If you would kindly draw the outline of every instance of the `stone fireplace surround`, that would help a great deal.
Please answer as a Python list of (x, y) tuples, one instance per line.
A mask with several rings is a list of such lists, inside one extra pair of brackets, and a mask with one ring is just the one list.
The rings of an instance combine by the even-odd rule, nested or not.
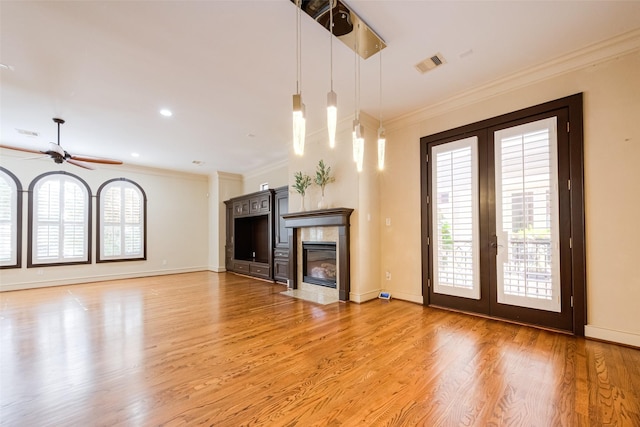
[(333, 208), (320, 210), (290, 213), (282, 215), (288, 232), (289, 256), (289, 272), (288, 277), (289, 289), (297, 289), (299, 285), (299, 272), (302, 267), (298, 265), (299, 237), (302, 229), (313, 227), (336, 227), (338, 232), (336, 244), (337, 250), (338, 276), (337, 280), (339, 301), (349, 301), (350, 290), (350, 216), (354, 209), (348, 208)]

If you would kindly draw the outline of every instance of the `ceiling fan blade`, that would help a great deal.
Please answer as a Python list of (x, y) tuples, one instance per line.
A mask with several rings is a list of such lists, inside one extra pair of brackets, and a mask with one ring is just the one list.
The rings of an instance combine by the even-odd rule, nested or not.
[(2, 148), (20, 151), (31, 153), (40, 154), (45, 154), (47, 153), (42, 151), (21, 147), (13, 146), (2, 144), (0, 144), (0, 148)]
[(83, 163), (79, 161), (77, 161), (73, 159), (67, 159), (67, 162), (73, 165), (90, 170), (95, 170), (95, 168), (89, 165)]
[(79, 161), (95, 163), (107, 164), (111, 164), (118, 165), (123, 163), (122, 161), (113, 159), (100, 158), (80, 155), (71, 155), (70, 159)]

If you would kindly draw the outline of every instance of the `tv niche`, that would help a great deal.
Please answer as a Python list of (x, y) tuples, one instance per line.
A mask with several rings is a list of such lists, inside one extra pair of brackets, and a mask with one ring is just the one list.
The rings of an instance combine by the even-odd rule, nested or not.
[(303, 282), (337, 289), (337, 269), (336, 246), (336, 242), (302, 242), (303, 252)]
[(269, 233), (269, 219), (268, 215), (263, 215), (259, 216), (235, 218), (234, 222), (234, 259), (264, 263), (269, 263), (270, 246)]

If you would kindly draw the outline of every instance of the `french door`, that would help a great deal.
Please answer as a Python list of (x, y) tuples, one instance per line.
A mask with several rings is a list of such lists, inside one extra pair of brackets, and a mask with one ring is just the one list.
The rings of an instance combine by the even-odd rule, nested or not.
[(478, 124), (475, 128), (465, 127), (462, 133), (454, 131), (422, 139), (425, 162), (423, 169), (423, 230), (426, 234), (423, 244), (425, 303), (484, 314), (495, 317), (575, 332), (574, 323), (572, 257), (571, 155), (569, 111), (566, 107), (532, 114), (511, 115)]

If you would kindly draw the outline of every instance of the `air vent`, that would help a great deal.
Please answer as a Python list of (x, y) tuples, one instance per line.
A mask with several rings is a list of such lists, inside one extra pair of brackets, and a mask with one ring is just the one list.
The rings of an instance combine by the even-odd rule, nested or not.
[(423, 74), (433, 69), (446, 63), (446, 61), (440, 52), (435, 55), (422, 61), (415, 65), (415, 68), (422, 74)]
[(38, 132), (21, 129), (17, 129), (16, 127), (16, 131), (20, 134), (31, 137), (38, 137), (39, 135), (39, 133)]

